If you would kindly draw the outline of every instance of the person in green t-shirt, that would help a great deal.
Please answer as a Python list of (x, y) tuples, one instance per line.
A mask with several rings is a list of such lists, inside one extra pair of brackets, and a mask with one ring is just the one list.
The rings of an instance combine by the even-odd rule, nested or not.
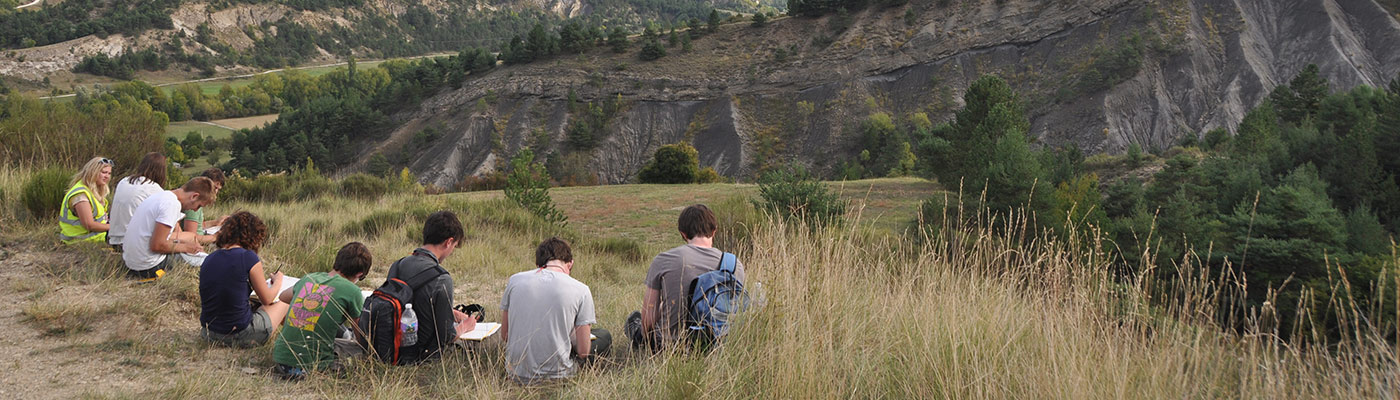
[[(197, 241), (202, 244), (213, 243), (216, 238), (214, 234), (206, 231), (211, 228), (217, 227), (221, 226), (223, 222), (227, 220), (228, 216), (226, 215), (217, 219), (205, 221), (204, 216), (204, 209), (202, 207), (197, 209), (184, 212), (184, 217), (180, 222), (182, 232), (195, 232)], [(206, 177), (213, 181), (216, 195), (224, 185), (226, 178), (222, 171), (218, 168), (209, 168), (202, 172), (200, 176)]]
[(303, 378), (308, 370), (334, 369), (338, 367), (335, 341), (342, 331), (341, 325), (350, 320), (352, 324), (360, 315), (364, 300), (361, 290), (353, 283), (365, 277), (372, 267), (372, 256), (364, 245), (358, 242), (352, 242), (344, 246), (338, 251), (332, 272), (306, 274), (291, 288), (281, 294), (280, 298), (291, 306), (274, 344), (273, 359), (278, 364), (274, 371), (280, 376), (294, 380)]

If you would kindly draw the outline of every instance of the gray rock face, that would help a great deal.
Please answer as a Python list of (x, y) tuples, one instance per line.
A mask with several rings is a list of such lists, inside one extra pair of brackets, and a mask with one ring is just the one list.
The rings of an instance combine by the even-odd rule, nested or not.
[[(853, 28), (831, 38), (833, 44), (818, 50), (812, 39), (828, 32), (831, 19), (782, 19), (763, 29), (732, 24), (696, 42), (696, 51), (642, 64), (629, 56), (592, 55), (499, 69), (424, 101), (418, 109), (395, 116), (403, 123), (388, 142), (367, 152), (386, 151), (428, 125), (447, 133), (410, 166), (425, 182), (448, 187), (468, 175), (486, 174), (523, 146), (565, 152), (570, 92), (583, 101), (622, 100), (623, 108), (608, 124), (600, 146), (588, 154), (601, 183), (628, 183), (661, 145), (687, 140), (699, 150), (701, 162), (727, 176), (749, 178), (758, 167), (793, 158), (826, 172), (858, 153), (854, 139), (860, 122), (872, 112), (888, 112), (897, 118), (924, 111), (935, 123), (950, 120), (967, 85), (985, 73), (1003, 76), (1024, 97), (1036, 142), (1050, 147), (1074, 143), (1089, 152), (1121, 152), (1134, 143), (1147, 148), (1166, 148), (1182, 137), (1221, 127), (1232, 130), (1246, 112), (1308, 64), (1317, 64), (1336, 92), (1361, 85), (1383, 86), (1400, 73), (1400, 24), (1372, 0), (1097, 0), (1075, 1), (1006, 0), (1002, 6), (990, 1), (960, 3), (946, 8), (914, 1), (912, 20), (901, 8), (858, 12)], [(1136, 73), (1106, 89), (1067, 92), (1103, 49), (1115, 49), (1135, 34), (1149, 43)], [(779, 60), (777, 49), (799, 53)]]

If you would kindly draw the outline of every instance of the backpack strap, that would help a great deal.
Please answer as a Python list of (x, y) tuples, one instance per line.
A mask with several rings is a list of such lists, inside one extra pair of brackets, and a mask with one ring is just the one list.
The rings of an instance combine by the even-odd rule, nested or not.
[(434, 265), (433, 267), (423, 270), (411, 277), (402, 280), (409, 286), (409, 287), (416, 291), (426, 284), (436, 279), (442, 275), (448, 275), (447, 271), (439, 265)]
[(725, 252), (722, 255), (720, 263), (718, 270), (727, 272), (731, 274), (736, 273), (737, 256), (731, 253)]

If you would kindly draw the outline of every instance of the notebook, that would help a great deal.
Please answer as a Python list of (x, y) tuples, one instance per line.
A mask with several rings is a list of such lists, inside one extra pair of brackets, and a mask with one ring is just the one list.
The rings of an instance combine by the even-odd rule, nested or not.
[[(299, 282), (299, 278), (297, 277), (284, 276), (281, 288), (273, 288), (277, 289), (277, 293), (279, 294), (284, 291), (293, 287)], [(256, 292), (250, 292), (250, 297), (256, 297)], [(266, 284), (271, 285), (271, 281), (272, 280), (268, 279)]]
[(499, 323), (479, 322), (472, 331), (467, 332), (458, 337), (462, 340), (480, 341), (495, 334), (499, 330), (501, 326)]

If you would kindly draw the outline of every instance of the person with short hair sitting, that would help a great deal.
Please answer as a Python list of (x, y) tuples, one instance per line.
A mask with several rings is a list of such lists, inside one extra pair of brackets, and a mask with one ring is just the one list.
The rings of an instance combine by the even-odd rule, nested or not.
[(106, 197), (109, 193), (108, 183), (111, 177), (113, 162), (109, 159), (102, 157), (95, 157), (86, 162), (81, 170), (74, 176), (72, 185), (63, 198), (59, 214), (60, 239), (66, 244), (73, 244), (81, 242), (106, 242), (106, 233), (109, 229)]
[[(689, 313), (690, 285), (702, 274), (719, 269), (724, 252), (713, 247), (713, 240), (718, 228), (717, 219), (711, 210), (703, 204), (697, 204), (684, 208), (678, 219), (678, 230), (685, 244), (658, 254), (653, 260), (646, 275), (642, 309), (631, 314), (626, 323), (625, 332), (635, 347), (646, 346), (658, 351), (685, 338), (685, 322)], [(745, 267), (736, 260), (734, 275), (741, 283), (745, 278)]]
[[(536, 250), (536, 268), (515, 274), (509, 278), (501, 303), (501, 332), (507, 343), (506, 365), (513, 378), (522, 383), (530, 384), (552, 379), (567, 378), (573, 376), (577, 367), (575, 360), (588, 361), (595, 355), (605, 354), (611, 345), (611, 335), (605, 330), (591, 328), (596, 322), (593, 298), (589, 287), (571, 276), (574, 266), (570, 245), (562, 239), (555, 237), (543, 241)], [(590, 340), (590, 336), (596, 336), (597, 340)]]
[[(279, 300), (279, 293), (284, 277), (280, 271), (272, 274), (270, 283), (266, 281), (264, 265), (256, 253), (267, 239), (267, 227), (259, 217), (245, 211), (232, 214), (216, 237), (216, 245), (220, 248), (208, 256), (200, 267), (199, 288), (201, 299), (201, 337), (217, 344), (248, 348), (266, 343), (277, 330), (288, 311), (288, 305)], [(248, 294), (250, 287), (261, 303), (256, 312), (251, 309)]]
[(372, 268), (372, 257), (367, 247), (360, 242), (352, 242), (345, 245), (337, 252), (332, 271), (305, 274), (290, 290), (282, 292), (280, 299), (290, 305), (284, 324), (274, 343), (273, 358), (277, 365), (275, 372), (281, 377), (294, 380), (303, 378), (308, 370), (338, 369), (336, 340), (345, 322), (355, 325), (364, 305), (364, 297), (355, 283), (365, 277)]
[(417, 341), (415, 345), (403, 347), (400, 352), (400, 365), (411, 365), (439, 358), (444, 350), (453, 344), (460, 335), (473, 330), (477, 321), (460, 311), (453, 309), (453, 277), (439, 264), (455, 253), (465, 236), (460, 220), (450, 211), (442, 210), (429, 215), (424, 224), (422, 246), (414, 250), (412, 254), (396, 261), (390, 267), (387, 278), (412, 282), (421, 274), (437, 274), (434, 278), (418, 287), (413, 287), (413, 308), (418, 319)]
[(123, 260), (128, 269), (129, 276), (146, 281), (152, 281), (164, 275), (165, 271), (174, 265), (174, 260), (179, 253), (192, 254), (200, 252), (203, 248), (196, 242), (194, 232), (180, 232), (177, 222), (184, 216), (183, 211), (199, 208), (212, 203), (215, 195), (212, 181), (204, 177), (195, 177), (178, 189), (156, 193), (143, 201), (134, 213), (123, 241)]
[[(184, 219), (180, 221), (182, 231), (192, 232), (196, 234), (196, 239), (202, 244), (213, 243), (215, 240), (215, 235), (207, 234), (206, 229), (219, 226), (226, 220), (227, 216), (212, 220), (204, 221), (204, 207), (184, 212)], [(225, 182), (225, 176), (222, 170), (218, 168), (208, 168), (202, 172), (200, 176), (209, 178), (214, 184), (214, 188), (216, 195), (222, 188)]]

